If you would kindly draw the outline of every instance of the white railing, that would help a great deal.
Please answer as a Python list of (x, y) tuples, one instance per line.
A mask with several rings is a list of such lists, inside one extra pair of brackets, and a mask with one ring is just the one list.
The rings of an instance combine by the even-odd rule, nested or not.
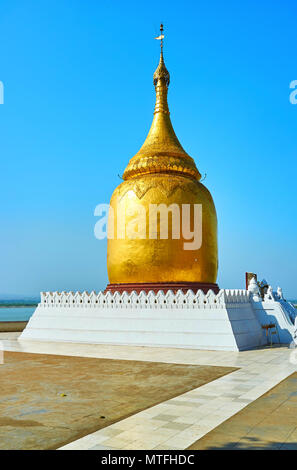
[(47, 307), (85, 307), (116, 308), (211, 308), (219, 308), (223, 305), (230, 304), (246, 303), (250, 302), (250, 293), (245, 290), (236, 289), (232, 290), (220, 290), (217, 295), (210, 289), (206, 294), (200, 289), (196, 294), (189, 289), (185, 294), (180, 290), (175, 294), (171, 290), (166, 293), (160, 290), (156, 295), (153, 291), (146, 293), (143, 291), (138, 294), (134, 291), (130, 294), (126, 292), (121, 293), (117, 292), (113, 293), (108, 292), (105, 294), (102, 292), (96, 293), (95, 291), (89, 292), (42, 292), (40, 306)]

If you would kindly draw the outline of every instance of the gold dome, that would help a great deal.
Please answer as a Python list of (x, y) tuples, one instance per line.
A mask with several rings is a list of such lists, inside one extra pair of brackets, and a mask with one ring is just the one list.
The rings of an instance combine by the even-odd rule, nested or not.
[[(218, 265), (217, 244), (217, 224), (216, 211), (211, 195), (205, 186), (199, 181), (201, 177), (193, 159), (186, 153), (176, 136), (171, 123), (167, 99), (167, 94), (170, 78), (169, 73), (165, 66), (161, 43), (161, 54), (159, 64), (154, 74), (154, 83), (156, 94), (156, 102), (152, 125), (145, 141), (141, 148), (130, 161), (123, 175), (124, 182), (115, 189), (110, 202), (114, 225), (114, 237), (108, 239), (107, 252), (107, 265), (110, 285), (128, 284), (132, 285), (148, 283), (215, 283)], [(198, 249), (184, 250), (185, 238), (174, 239), (170, 230), (168, 239), (163, 239), (160, 235), (160, 223), (158, 222), (157, 236), (153, 239), (148, 236), (149, 218), (149, 210), (152, 204), (169, 206), (175, 203), (181, 210), (185, 204), (192, 205), (199, 204), (202, 208), (202, 246)], [(128, 230), (128, 226), (133, 220), (133, 213), (139, 213), (140, 206), (146, 210), (146, 237), (127, 238), (127, 236), (117, 238), (117, 223), (125, 212), (125, 235)], [(191, 227), (195, 226), (193, 213), (191, 219)]]

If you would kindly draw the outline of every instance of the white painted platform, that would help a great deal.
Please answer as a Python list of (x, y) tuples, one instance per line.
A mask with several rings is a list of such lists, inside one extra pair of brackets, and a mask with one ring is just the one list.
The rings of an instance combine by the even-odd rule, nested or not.
[(165, 294), (160, 290), (156, 295), (152, 292), (148, 293), (115, 294), (91, 293), (41, 293), (41, 301), (20, 338), (22, 340), (55, 341), (64, 341), (95, 344), (109, 344), (182, 348), (238, 351), (257, 347), (265, 343), (263, 331), (254, 309), (251, 294), (245, 290), (221, 290), (216, 296), (211, 290), (205, 295), (201, 290), (195, 295), (191, 290), (184, 294), (180, 291), (176, 294), (170, 291)]

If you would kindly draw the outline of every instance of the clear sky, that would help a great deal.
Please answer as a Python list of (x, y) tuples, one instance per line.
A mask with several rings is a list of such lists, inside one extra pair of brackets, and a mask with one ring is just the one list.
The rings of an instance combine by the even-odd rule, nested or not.
[(107, 284), (106, 257), (106, 242), (95, 239), (93, 231), (95, 223), (94, 208), (99, 203), (107, 203), (129, 160), (139, 149), (151, 124), (155, 97), (152, 76), (159, 60), (159, 42), (155, 40), (161, 20), (165, 27), (164, 61), (171, 74), (169, 103), (173, 125), (184, 148), (195, 160), (201, 174), (207, 174), (204, 184), (211, 190), (216, 206), (219, 224), (219, 286), (226, 288), (244, 288), (244, 271), (255, 271), (275, 287), (281, 285), (287, 298), (297, 298), (297, 229), (296, 204), (297, 106), (290, 103), (290, 82), (297, 79), (297, 5), (295, 0), (201, 1), (164, 1), (35, 0), (0, 0), (0, 79), (4, 84), (4, 104), (0, 106), (1, 209), (0, 258), (0, 293), (35, 295), (41, 290), (100, 290)]

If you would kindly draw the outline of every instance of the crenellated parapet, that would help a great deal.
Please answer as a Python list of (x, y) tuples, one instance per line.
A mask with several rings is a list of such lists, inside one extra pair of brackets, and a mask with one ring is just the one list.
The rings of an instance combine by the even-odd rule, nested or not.
[(201, 289), (195, 294), (191, 289), (184, 293), (180, 290), (175, 294), (170, 290), (166, 293), (160, 291), (155, 294), (153, 291), (147, 293), (143, 291), (138, 294), (134, 291), (129, 294), (126, 292), (121, 293), (117, 292), (113, 293), (109, 292), (105, 293), (101, 292), (97, 293), (95, 291), (89, 292), (42, 292), (40, 306), (47, 307), (77, 307), (92, 308), (96, 307), (105, 308), (132, 308), (147, 309), (157, 308), (168, 309), (209, 308), (220, 308), (227, 304), (241, 304), (250, 302), (250, 294), (247, 290), (234, 289), (230, 290), (221, 290), (216, 295), (211, 289), (205, 294)]
[(168, 290), (132, 292), (123, 291), (87, 292), (41, 292), (41, 302), (30, 319), (26, 328), (21, 335), (20, 340), (56, 341), (80, 342), (78, 343), (146, 346), (203, 349), (228, 350), (235, 351), (257, 347), (265, 341), (260, 323), (253, 306), (261, 303), (252, 301), (252, 295), (248, 290), (234, 289), (227, 290), (223, 289), (216, 294), (212, 289), (204, 293), (202, 289), (197, 292), (192, 290), (179, 291)]

